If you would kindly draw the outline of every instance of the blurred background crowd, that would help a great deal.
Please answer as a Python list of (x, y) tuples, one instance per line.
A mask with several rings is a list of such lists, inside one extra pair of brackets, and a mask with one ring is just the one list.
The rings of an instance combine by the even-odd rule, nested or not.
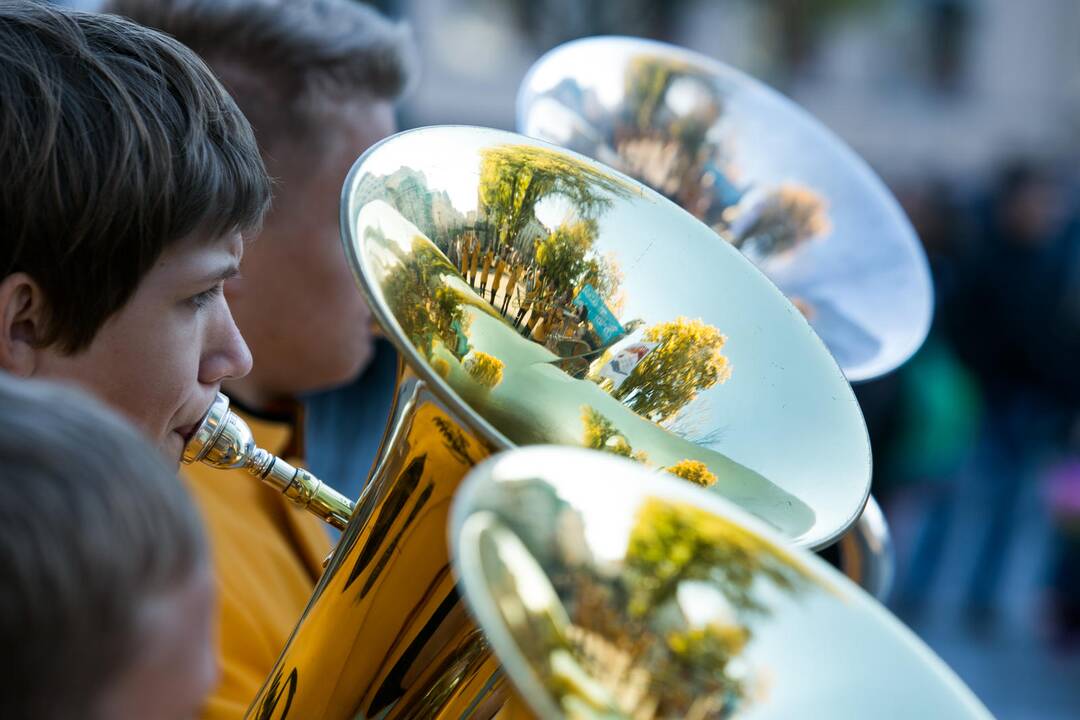
[(723, 61), (768, 82), (817, 116), (868, 161), (900, 199), (924, 244), (936, 286), (935, 317), (930, 336), (918, 354), (898, 371), (855, 388), (868, 424), (874, 451), (874, 488), (893, 529), (899, 563), (891, 607), (951, 665), (997, 716), (1071, 718), (1080, 712), (1080, 181), (1080, 8), (1076, 0), (521, 0), (377, 0), (379, 10), (412, 23), (423, 55), (421, 80), (402, 109), (401, 128), (458, 122), (513, 130), (515, 94), (526, 70), (543, 52), (569, 39), (605, 33), (644, 36), (675, 43)]

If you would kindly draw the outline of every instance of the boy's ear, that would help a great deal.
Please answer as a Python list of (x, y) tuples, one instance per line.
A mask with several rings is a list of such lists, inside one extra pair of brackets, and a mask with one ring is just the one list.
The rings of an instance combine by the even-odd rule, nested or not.
[(35, 373), (39, 348), (36, 342), (42, 331), (45, 320), (45, 297), (40, 287), (28, 274), (16, 272), (0, 280), (0, 368), (18, 376), (29, 377)]

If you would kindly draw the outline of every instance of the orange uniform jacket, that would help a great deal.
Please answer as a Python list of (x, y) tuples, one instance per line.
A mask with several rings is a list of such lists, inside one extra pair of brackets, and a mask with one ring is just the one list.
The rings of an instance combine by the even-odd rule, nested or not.
[[(310, 598), (332, 543), (320, 520), (293, 505), (278, 492), (242, 471), (221, 471), (203, 465), (185, 466), (181, 473), (202, 514), (207, 529), (217, 581), (218, 603), (219, 660), (222, 673), (220, 684), (209, 699), (200, 717), (204, 720), (235, 720), (242, 718), (279, 656)], [(250, 416), (233, 408), (250, 426), (257, 444), (297, 465), (299, 460), (287, 453), (295, 435), (293, 423), (272, 422)]]

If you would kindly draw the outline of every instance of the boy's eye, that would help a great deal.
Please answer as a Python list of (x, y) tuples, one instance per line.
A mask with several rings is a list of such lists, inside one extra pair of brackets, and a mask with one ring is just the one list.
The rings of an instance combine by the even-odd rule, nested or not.
[(223, 287), (220, 283), (208, 289), (189, 298), (188, 301), (194, 308), (201, 309), (211, 304), (217, 296), (221, 294)]

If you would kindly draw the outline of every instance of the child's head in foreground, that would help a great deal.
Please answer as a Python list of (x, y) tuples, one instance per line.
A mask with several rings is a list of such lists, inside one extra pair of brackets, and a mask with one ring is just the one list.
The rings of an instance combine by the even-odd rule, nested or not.
[(213, 588), (208, 557), (198, 516), (183, 488), (156, 449), (117, 416), (80, 391), (48, 383), (18, 379), (0, 371), (0, 643), (5, 656), (4, 693), (0, 694), (0, 718), (49, 720), (78, 717), (90, 720), (180, 720), (192, 717), (215, 682), (217, 671), (212, 634)]
[(0, 368), (22, 377), (57, 378), (77, 382), (133, 421), (171, 459), (178, 461), (185, 438), (207, 410), (223, 379), (245, 375), (251, 364), (250, 354), (235, 326), (223, 293), (224, 281), (235, 274), (243, 251), (242, 234), (258, 225), (269, 201), (270, 184), (248, 123), (208, 69), (190, 50), (167, 36), (113, 16), (63, 10), (28, 0), (0, 0), (0, 234)]

